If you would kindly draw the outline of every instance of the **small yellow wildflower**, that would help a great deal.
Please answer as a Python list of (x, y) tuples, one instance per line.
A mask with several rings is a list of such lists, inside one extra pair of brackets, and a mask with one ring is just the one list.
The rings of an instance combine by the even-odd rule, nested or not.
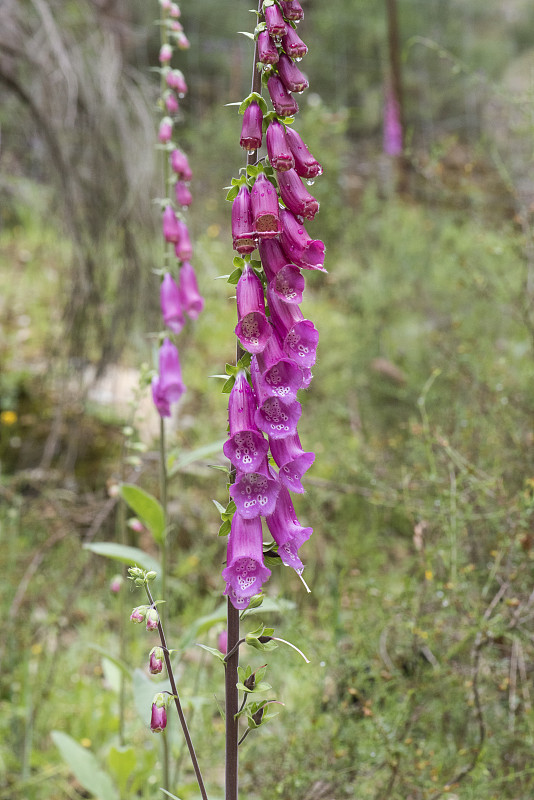
[(0, 422), (4, 425), (9, 426), (14, 425), (17, 421), (18, 417), (16, 412), (11, 410), (8, 410), (0, 412)]

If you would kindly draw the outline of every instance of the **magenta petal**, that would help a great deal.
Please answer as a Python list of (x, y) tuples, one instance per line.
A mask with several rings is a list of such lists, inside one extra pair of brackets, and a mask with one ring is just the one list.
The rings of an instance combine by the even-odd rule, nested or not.
[(320, 240), (312, 240), (303, 225), (297, 220), (292, 212), (287, 209), (281, 209), (280, 214), (282, 229), (280, 239), (282, 247), (289, 259), (301, 268), (324, 270), (324, 243)]
[(278, 62), (279, 56), (277, 48), (267, 31), (263, 31), (258, 34), (258, 58), (260, 62), (268, 64), (274, 64)]
[(193, 252), (188, 229), (186, 223), (179, 219), (178, 220), (179, 237), (175, 245), (175, 253), (177, 258), (182, 261), (190, 261)]
[(297, 427), (302, 411), (301, 404), (297, 401), (285, 401), (277, 397), (270, 396), (262, 403), (255, 416), (255, 420), (259, 429), (264, 431), (270, 438), (281, 438), (296, 433)]
[(286, 302), (300, 304), (303, 298), (303, 293), (305, 286), (305, 281), (299, 269), (294, 265), (286, 265), (278, 272), (270, 284), (271, 290), (282, 300)]
[(268, 293), (269, 307), (272, 321), (278, 334), (283, 340), (283, 350), (293, 361), (301, 367), (310, 368), (315, 364), (317, 347), (319, 335), (312, 322), (303, 318), (299, 308), (296, 304), (283, 303), (269, 288)]
[(267, 238), (277, 236), (280, 232), (279, 209), (278, 196), (275, 188), (265, 175), (264, 173), (260, 173), (256, 179), (251, 191), (252, 216), (255, 231), (258, 236)]
[(287, 90), (280, 78), (273, 75), (268, 80), (267, 87), (275, 112), (282, 117), (294, 116), (298, 111), (298, 104)]
[(262, 141), (262, 127), (263, 115), (260, 107), (257, 102), (251, 102), (245, 110), (243, 120), (240, 141), (240, 146), (249, 151), (254, 151), (261, 147)]
[(301, 526), (298, 520), (287, 488), (283, 485), (280, 490), (274, 513), (265, 518), (270, 532), (278, 546), (278, 553), (283, 563), (298, 570), (302, 569), (302, 563), (297, 554), (298, 549), (312, 535), (312, 529)]
[(302, 7), (298, 1), (299, 0), (281, 0), (281, 6), (284, 17), (288, 20), (297, 21), (295, 22), (301, 21), (304, 17), (304, 13)]
[(266, 145), (270, 163), (275, 170), (280, 171), (284, 171), (294, 166), (294, 158), (290, 147), (286, 139), (286, 134), (284, 126), (275, 119), (268, 127), (266, 134)]
[(257, 378), (255, 372), (256, 364), (260, 374), (261, 386), (259, 390), (262, 403), (268, 396), (279, 397), (286, 402), (290, 402), (296, 399), (297, 391), (301, 388), (303, 381), (303, 375), (298, 365), (288, 358), (282, 348), (277, 335), (273, 335), (263, 352), (256, 357), (257, 361), (251, 363), (251, 371), (253, 378)]
[(224, 594), (229, 595), (234, 607), (242, 607), (242, 603), (238, 604), (233, 600), (247, 599), (245, 605), (248, 605), (248, 600), (252, 595), (260, 592), (262, 585), (269, 577), (271, 572), (264, 564), (263, 557), (262, 534), (262, 526), (260, 518), (250, 520), (244, 519), (236, 512), (232, 520), (227, 549), (227, 566), (222, 572), (222, 578), (228, 583)]
[(272, 455), (276, 463), (279, 467), (279, 478), (282, 484), (292, 491), (299, 493), (305, 492), (301, 482), (302, 477), (312, 465), (315, 459), (314, 452), (306, 452), (302, 449), (298, 434), (281, 439), (271, 439), (269, 443)]
[(235, 482), (230, 488), (230, 495), (236, 504), (237, 512), (243, 519), (251, 519), (273, 513), (280, 486), (278, 480), (272, 477), (268, 470), (266, 458), (263, 463), (257, 471), (250, 473), (238, 473)]
[(279, 172), (277, 176), (281, 197), (284, 203), (293, 214), (302, 216), (308, 219), (313, 219), (319, 208), (319, 202), (307, 191), (302, 182), (295, 169), (290, 169), (284, 172)]
[(186, 155), (181, 150), (176, 149), (171, 152), (170, 161), (171, 169), (183, 180), (190, 181), (192, 177), (192, 172)]
[(284, 267), (290, 265), (290, 261), (284, 252), (278, 239), (270, 239), (260, 239), (258, 247), (263, 267), (268, 281), (271, 282), (275, 275)]
[(179, 356), (177, 348), (166, 338), (161, 346), (159, 356), (159, 389), (161, 393), (169, 402), (177, 402), (185, 391), (185, 387), (182, 380), (181, 370)]
[(306, 179), (312, 179), (322, 173), (322, 168), (320, 164), (309, 151), (299, 134), (293, 129), (288, 127), (286, 131), (286, 138), (292, 152), (295, 163), (295, 169), (298, 175)]
[(286, 89), (291, 92), (301, 92), (308, 88), (309, 84), (308, 80), (293, 61), (284, 53), (279, 56), (278, 69), (278, 73)]
[(268, 452), (268, 445), (267, 441), (262, 434), (256, 428), (254, 422), (254, 429), (238, 432), (232, 436), (223, 446), (223, 450), (224, 454), (238, 470), (244, 473), (255, 472), (260, 466)]
[(248, 254), (253, 252), (256, 248), (256, 235), (254, 228), (252, 214), (252, 204), (249, 190), (247, 186), (242, 185), (232, 205), (232, 228), (233, 246), (236, 251), (242, 254)]
[(157, 410), (161, 417), (170, 417), (171, 415), (170, 403), (166, 396), (161, 392), (159, 378), (154, 376), (151, 383), (152, 397)]
[(236, 293), (238, 316), (238, 323), (235, 332), (245, 350), (252, 353), (257, 353), (262, 351), (272, 332), (270, 324), (265, 314), (265, 308), (262, 283), (250, 265), (246, 264), (237, 286)]
[(163, 213), (162, 224), (164, 240), (172, 243), (178, 242), (180, 235), (180, 228), (179, 221), (171, 205), (167, 205)]
[(282, 39), (282, 46), (287, 55), (293, 58), (302, 57), (308, 52), (308, 48), (292, 27), (288, 24), (286, 31), (286, 33)]
[(180, 268), (179, 279), (180, 281), (179, 286), (181, 301), (183, 309), (191, 319), (197, 319), (204, 307), (204, 299), (199, 293), (197, 281), (194, 269), (189, 261), (185, 261)]
[(267, 31), (272, 38), (279, 38), (285, 35), (287, 27), (279, 7), (275, 4), (268, 6), (264, 6), (264, 14)]
[(175, 185), (175, 193), (176, 201), (178, 206), (186, 207), (190, 205), (192, 201), (192, 196), (190, 191), (186, 183), (182, 180), (178, 180)]
[(160, 291), (160, 303), (163, 319), (166, 326), (176, 334), (180, 333), (184, 324), (183, 310), (180, 289), (170, 274), (166, 273), (161, 284)]

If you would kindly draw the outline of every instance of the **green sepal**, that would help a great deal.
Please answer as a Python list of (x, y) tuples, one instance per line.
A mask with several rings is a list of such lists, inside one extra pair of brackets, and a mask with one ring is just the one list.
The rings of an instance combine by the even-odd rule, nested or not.
[(197, 645), (217, 658), (223, 663), (225, 663), (225, 657), (218, 649), (210, 647), (200, 643), (197, 643)]
[(236, 268), (228, 277), (226, 282), (232, 285), (237, 285), (242, 274), (242, 268)]
[(231, 391), (235, 382), (235, 376), (231, 375), (225, 383), (222, 388), (222, 393), (227, 393), (228, 395)]
[(263, 11), (265, 11), (265, 8), (272, 6), (276, 5), (275, 4), (274, 0), (264, 0), (262, 8), (263, 8)]
[(212, 501), (221, 515), (225, 512), (225, 507), (215, 499), (212, 499)]
[(254, 35), (249, 32), (242, 31), (238, 31), (238, 33), (243, 35), (248, 38), (254, 41), (255, 38)]
[(267, 114), (268, 110), (266, 102), (260, 93), (253, 92), (245, 98), (240, 105), (239, 109), (239, 113), (243, 115), (248, 106), (253, 102), (257, 102), (263, 114)]
[(226, 200), (229, 201), (233, 201), (237, 196), (239, 192), (239, 188), (236, 186), (232, 186), (228, 192), (226, 196)]
[(225, 536), (229, 535), (231, 528), (231, 523), (228, 519), (221, 524), (221, 525), (218, 532), (218, 536)]
[(247, 688), (243, 683), (239, 682), (236, 685), (239, 690), (249, 694), (256, 693), (263, 693), (272, 689), (272, 686), (268, 683), (264, 681), (260, 681), (255, 684), (254, 688)]
[(266, 25), (265, 21), (261, 21), (256, 27), (254, 33), (254, 38), (257, 38), (259, 34), (260, 33), (266, 30)]
[(239, 256), (235, 256), (233, 259), (233, 267), (243, 269), (245, 265), (245, 259)]

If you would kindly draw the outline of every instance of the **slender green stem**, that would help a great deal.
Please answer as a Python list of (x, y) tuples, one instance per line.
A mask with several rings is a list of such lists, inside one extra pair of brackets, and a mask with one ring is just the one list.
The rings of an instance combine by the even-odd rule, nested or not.
[[(186, 743), (188, 748), (191, 760), (201, 795), (204, 800), (208, 800), (201, 772), (183, 711), (179, 696), (173, 671), (163, 626), (160, 618), (158, 622), (158, 630), (163, 651), (171, 690)], [(145, 588), (150, 605), (154, 607), (154, 601), (149, 586), (145, 583)]]

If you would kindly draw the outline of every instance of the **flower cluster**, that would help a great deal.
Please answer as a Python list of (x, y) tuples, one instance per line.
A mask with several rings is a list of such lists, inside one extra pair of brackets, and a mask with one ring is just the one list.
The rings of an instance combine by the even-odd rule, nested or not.
[[(305, 283), (302, 270), (324, 270), (324, 242), (311, 238), (304, 226), (304, 219), (312, 221), (320, 206), (303, 184), (303, 179), (310, 183), (323, 171), (287, 118), (299, 111), (292, 92), (302, 93), (309, 83), (296, 63), (308, 50), (296, 32), (296, 25), (303, 15), (299, 0), (263, 0), (263, 15), (256, 30), (258, 64), (274, 110), (269, 112), (261, 93), (253, 92), (239, 108), (244, 115), (240, 143), (250, 154), (261, 148), (265, 134), (266, 158), (249, 158), (246, 174), (235, 180), (227, 198), (232, 200), (232, 244), (240, 256), (233, 260), (240, 274), (236, 289), (238, 320), (235, 332), (242, 349), (251, 355), (240, 362), (251, 366), (238, 371), (229, 398), (229, 437), (222, 450), (235, 468), (235, 481), (229, 489), (236, 508), (230, 526), (226, 567), (222, 573), (226, 583), (225, 593), (237, 609), (245, 608), (270, 575), (263, 558), (262, 516), (266, 522), (282, 563), (300, 572), (304, 567), (297, 551), (313, 531), (299, 524), (289, 492), (303, 493), (302, 477), (314, 461), (314, 453), (303, 450), (297, 429), (302, 410), (296, 393), (310, 384), (319, 336), (313, 322), (305, 317), (300, 308)], [(251, 260), (251, 254), (258, 248), (261, 261)]]
[[(170, 0), (160, 0), (161, 12), (161, 46), (159, 54), (161, 81), (161, 95), (159, 104), (162, 112), (159, 128), (158, 138), (165, 157), (165, 198), (163, 202), (162, 221), (162, 231), (166, 246), (166, 263), (160, 288), (160, 302), (163, 320), (167, 329), (175, 334), (179, 334), (185, 323), (185, 316), (195, 320), (203, 310), (204, 302), (199, 292), (195, 272), (191, 262), (193, 251), (184, 213), (192, 202), (189, 184), (192, 178), (192, 172), (186, 155), (178, 146), (175, 140), (175, 125), (179, 117), (180, 107), (179, 101), (187, 92), (187, 85), (181, 70), (172, 68), (171, 63), (176, 48), (185, 49), (190, 46), (179, 19), (180, 15), (179, 6)], [(152, 398), (161, 417), (171, 416), (170, 404), (179, 400), (186, 388), (182, 382), (178, 350), (169, 338), (165, 339), (160, 349), (158, 375), (152, 379)], [(174, 269), (169, 265), (172, 261), (175, 265)]]

